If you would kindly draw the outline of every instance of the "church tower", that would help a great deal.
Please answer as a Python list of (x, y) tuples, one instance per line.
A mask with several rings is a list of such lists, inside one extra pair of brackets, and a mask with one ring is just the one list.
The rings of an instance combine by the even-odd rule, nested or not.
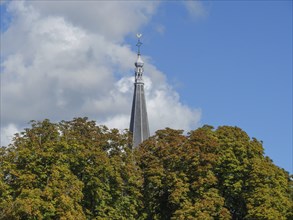
[(149, 127), (147, 113), (145, 96), (144, 91), (144, 84), (142, 76), (144, 71), (144, 63), (141, 58), (140, 49), (140, 48), (142, 44), (140, 40), (140, 39), (142, 35), (141, 34), (137, 34), (138, 42), (136, 45), (138, 47), (137, 60), (135, 63), (135, 72), (134, 93), (133, 98), (131, 115), (130, 124), (130, 132), (132, 132), (133, 138), (133, 148), (137, 147), (137, 146), (150, 136), (149, 131)]

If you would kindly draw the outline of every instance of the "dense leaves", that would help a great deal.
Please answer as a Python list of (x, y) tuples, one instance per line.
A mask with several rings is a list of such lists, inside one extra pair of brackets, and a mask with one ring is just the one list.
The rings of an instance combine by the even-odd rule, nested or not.
[(185, 135), (181, 130), (166, 129), (157, 131), (155, 135), (147, 140), (134, 150), (129, 147), (131, 139), (127, 131), (121, 132), (115, 129), (110, 130), (103, 126), (97, 126), (95, 122), (84, 118), (77, 118), (70, 121), (63, 121), (54, 124), (48, 120), (31, 122), (31, 127), (16, 135), (11, 145), (0, 148), (0, 219), (167, 219), (292, 219), (292, 183), (287, 172), (273, 164), (269, 158), (264, 156), (264, 150), (261, 142), (254, 138), (250, 138), (244, 131), (236, 127), (223, 126), (216, 129), (210, 126), (204, 126)]

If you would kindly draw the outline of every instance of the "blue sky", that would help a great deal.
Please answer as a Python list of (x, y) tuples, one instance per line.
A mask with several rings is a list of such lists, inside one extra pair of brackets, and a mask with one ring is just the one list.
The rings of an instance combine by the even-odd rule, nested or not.
[[(1, 125), (4, 139), (8, 134), (22, 129), (29, 120), (48, 118), (55, 120), (70, 119), (76, 116), (87, 116), (111, 127), (128, 128), (132, 91), (133, 63), (135, 59), (135, 32), (143, 33), (142, 55), (145, 60), (145, 83), (149, 92), (147, 96), (151, 127), (155, 130), (166, 126), (188, 130), (207, 124), (214, 126), (228, 125), (240, 127), (251, 136), (263, 141), (266, 154), (278, 165), (292, 173), (292, 1), (248, 1), (158, 2), (123, 2), (121, 7), (116, 7), (114, 2), (88, 2), (81, 7), (77, 2), (64, 1), (51, 3), (39, 1), (20, 3), (2, 3), (1, 8), (1, 53), (2, 84), (1, 103), (6, 105), (1, 110)], [(27, 91), (31, 96), (27, 102), (21, 103), (23, 91)], [(47, 82), (41, 87), (36, 85), (45, 77)], [(17, 117), (12, 117), (9, 113), (17, 114), (20, 107), (23, 112)], [(116, 13), (103, 13), (102, 7)], [(75, 64), (80, 71), (72, 69)], [(97, 71), (105, 73), (96, 76)], [(79, 10), (79, 17), (75, 10)], [(87, 58), (81, 60), (82, 55)]]
[(274, 162), (292, 172), (292, 1), (213, 1), (204, 3), (207, 11), (206, 17), (194, 20), (188, 18), (184, 9), (177, 2), (165, 3), (161, 6), (163, 11), (154, 18), (154, 22), (163, 22), (165, 26), (165, 31), (163, 35), (157, 34), (147, 41), (144, 50), (152, 57), (152, 61), (163, 71), (167, 73), (170, 84), (175, 86), (180, 95), (182, 102), (194, 107), (200, 107), (202, 111), (201, 123), (215, 126), (226, 125), (239, 126), (251, 136), (263, 141), (266, 154), (273, 158)]

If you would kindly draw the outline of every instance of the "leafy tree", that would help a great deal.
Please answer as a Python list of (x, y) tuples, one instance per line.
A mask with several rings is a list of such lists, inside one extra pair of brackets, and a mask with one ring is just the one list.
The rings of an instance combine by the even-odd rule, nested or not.
[(223, 219), (228, 219), (230, 215), (227, 209), (223, 207), (224, 199), (216, 188), (215, 189), (217, 180), (211, 169), (216, 156), (213, 150), (215, 146), (215, 139), (210, 129), (204, 128), (193, 132), (192, 131), (188, 137), (184, 136), (182, 130), (176, 130), (168, 129), (157, 131), (155, 136), (150, 139), (141, 146), (139, 159), (141, 168), (143, 170), (145, 183), (144, 186), (144, 192), (148, 219), (212, 219), (216, 218)]
[(221, 150), (219, 151), (220, 159), (216, 167), (217, 175), (219, 182), (219, 188), (222, 194), (225, 198), (225, 204), (231, 213), (234, 219), (289, 219), (290, 211), (292, 207), (292, 199), (290, 199), (288, 190), (289, 180), (288, 173), (274, 165), (268, 157), (264, 157), (264, 150), (261, 143), (254, 138), (250, 139), (246, 133), (239, 128), (224, 126), (216, 130)]
[(164, 220), (175, 219), (264, 219), (292, 219), (292, 181), (286, 171), (274, 165), (270, 159), (264, 156), (264, 150), (261, 142), (254, 138), (250, 138), (244, 131), (237, 127), (223, 126), (216, 129), (206, 125), (185, 135), (182, 130), (165, 129), (157, 131), (155, 135), (133, 150), (129, 148), (131, 139), (128, 132), (96, 125), (96, 123), (85, 118), (76, 118), (70, 121), (62, 121), (54, 124), (48, 120), (31, 122), (31, 127), (16, 135), (9, 146), (0, 148), (0, 219), (160, 219)]
[(88, 218), (105, 219), (137, 219), (142, 214), (140, 211), (142, 206), (140, 189), (142, 182), (139, 171), (132, 160), (132, 152), (128, 147), (128, 133), (119, 133), (116, 129), (110, 130), (103, 126), (96, 126), (95, 122), (89, 121), (85, 118), (77, 118), (70, 121), (63, 121), (57, 124), (45, 120), (41, 122), (32, 121), (31, 127), (16, 135), (12, 144), (6, 148), (1, 148), (0, 169), (0, 191), (1, 195), (0, 204), (0, 219), (8, 219), (84, 219)]
[(188, 139), (190, 144), (194, 150), (188, 154), (197, 155), (198, 162), (197, 166), (193, 167), (189, 170), (190, 176), (192, 193), (190, 196), (193, 202), (193, 206), (191, 210), (192, 216), (198, 219), (230, 219), (230, 213), (224, 205), (224, 199), (221, 194), (217, 186), (219, 181), (216, 176), (215, 167), (220, 158), (218, 151), (218, 139), (213, 131), (213, 127), (209, 126), (203, 126), (203, 127), (189, 133)]
[(290, 198), (289, 178), (288, 173), (272, 164), (270, 160), (264, 156), (264, 151), (261, 143), (254, 138), (250, 139), (246, 133), (237, 127), (222, 126), (215, 130), (210, 126), (205, 126), (190, 132), (186, 137), (181, 130), (168, 129), (157, 131), (155, 135), (141, 145), (138, 151), (138, 160), (144, 176), (144, 200), (148, 219), (289, 219), (293, 214), (289, 211), (292, 207), (292, 198)]
[[(49, 219), (54, 216), (61, 219), (74, 219), (77, 217), (81, 219), (85, 218), (80, 204), (82, 197), (82, 182), (77, 179), (71, 172), (65, 161), (66, 161), (67, 155), (60, 151), (63, 144), (59, 142), (57, 125), (49, 122), (47, 119), (42, 122), (38, 122), (32, 121), (32, 128), (26, 130), (14, 138), (14, 143), (4, 150), (5, 154), (2, 154), (0, 167), (1, 167), (4, 182), (10, 187), (7, 190), (9, 194), (6, 200), (1, 201), (2, 212), (3, 218), (22, 219)], [(4, 203), (8, 200), (7, 204)]]

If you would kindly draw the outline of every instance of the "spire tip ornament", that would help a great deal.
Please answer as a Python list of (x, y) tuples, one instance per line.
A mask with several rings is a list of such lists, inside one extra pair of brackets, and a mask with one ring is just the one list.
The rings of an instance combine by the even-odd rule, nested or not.
[(140, 48), (143, 43), (140, 41), (140, 39), (142, 36), (142, 34), (138, 33), (136, 35), (138, 39), (138, 41), (136, 45), (138, 48), (138, 55), (140, 55)]

